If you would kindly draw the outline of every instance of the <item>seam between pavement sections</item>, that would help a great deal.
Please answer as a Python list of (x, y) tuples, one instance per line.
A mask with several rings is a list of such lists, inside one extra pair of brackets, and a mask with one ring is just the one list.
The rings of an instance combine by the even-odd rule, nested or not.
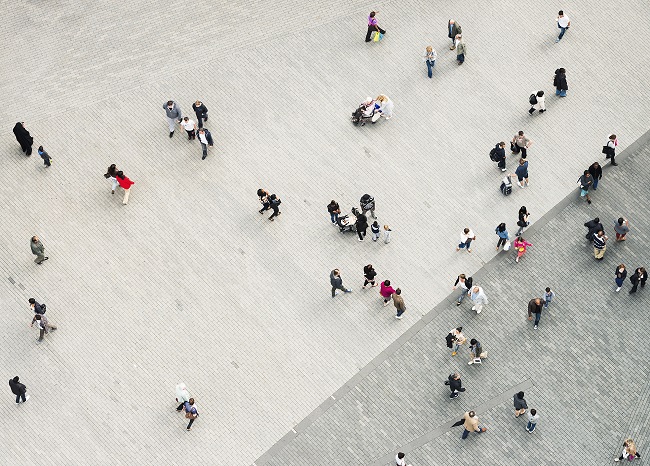
[[(382, 351), (338, 390), (316, 408), (253, 463), (253, 466), (261, 466), (265, 464), (303, 432), (340, 399), (356, 386), (367, 376), (382, 364), (394, 353), (418, 333), (452, 303), (457, 295), (457, 291), (452, 293), (438, 304)], [(577, 187), (529, 227), (526, 232), (534, 233), (543, 227), (561, 211), (578, 199)], [(624, 160), (650, 142), (650, 130), (648, 130), (620, 153), (616, 157), (619, 162)], [(495, 268), (500, 261), (504, 259), (506, 255), (497, 254), (476, 272), (473, 277), (480, 278)], [(412, 445), (419, 446), (418, 442), (430, 435), (434, 438), (438, 435), (434, 434), (445, 427), (441, 427), (403, 447), (406, 448)], [(485, 404), (481, 409), (488, 409), (496, 405), (500, 396)], [(608, 164), (603, 167), (603, 171), (608, 171), (613, 168)], [(391, 460), (392, 456), (387, 460), (376, 464), (385, 464)], [(528, 381), (519, 385), (528, 383), (532, 386), (532, 382)]]
[[(525, 391), (535, 386), (530, 378), (520, 383), (509, 388), (490, 400), (476, 408), (472, 409), (478, 414), (487, 411), (512, 399), (512, 392)], [(425, 445), (440, 436), (446, 433), (458, 419), (457, 417), (417, 438), (409, 443), (394, 449), (396, 451), (412, 451)], [(380, 458), (372, 461), (372, 466), (383, 466), (393, 461), (396, 452), (392, 452)]]

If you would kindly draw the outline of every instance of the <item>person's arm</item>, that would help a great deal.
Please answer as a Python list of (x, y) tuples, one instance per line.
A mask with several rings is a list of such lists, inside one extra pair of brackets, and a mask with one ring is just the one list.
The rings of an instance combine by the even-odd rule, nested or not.
[(36, 319), (36, 315), (35, 315), (32, 320), (31, 325), (30, 323), (30, 327), (33, 327), (34, 322), (35, 324)]

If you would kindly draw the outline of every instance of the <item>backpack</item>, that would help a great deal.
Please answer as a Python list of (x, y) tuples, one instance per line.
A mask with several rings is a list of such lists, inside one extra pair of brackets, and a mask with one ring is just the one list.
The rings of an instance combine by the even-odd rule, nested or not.
[(496, 157), (497, 147), (495, 147), (491, 149), (489, 154), (490, 158), (491, 161), (496, 162), (499, 160)]
[(538, 103), (537, 99), (536, 94), (531, 94), (529, 98), (529, 103), (532, 105), (534, 105)]
[(509, 176), (504, 178), (501, 184), (500, 189), (503, 195), (507, 196), (511, 194), (512, 192), (512, 184)]

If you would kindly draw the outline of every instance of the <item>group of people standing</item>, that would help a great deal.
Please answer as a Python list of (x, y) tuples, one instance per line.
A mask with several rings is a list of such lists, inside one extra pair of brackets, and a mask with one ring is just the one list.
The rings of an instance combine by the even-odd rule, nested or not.
[(169, 137), (172, 138), (175, 132), (177, 122), (186, 132), (189, 140), (193, 140), (198, 139), (202, 149), (202, 160), (205, 160), (208, 154), (208, 147), (213, 147), (214, 143), (212, 136), (209, 130), (203, 126), (203, 121), (208, 121), (208, 109), (199, 99), (192, 104), (192, 108), (196, 116), (196, 122), (192, 120), (187, 116), (183, 117), (181, 108), (174, 100), (168, 100), (163, 106), (167, 119), (169, 130)]

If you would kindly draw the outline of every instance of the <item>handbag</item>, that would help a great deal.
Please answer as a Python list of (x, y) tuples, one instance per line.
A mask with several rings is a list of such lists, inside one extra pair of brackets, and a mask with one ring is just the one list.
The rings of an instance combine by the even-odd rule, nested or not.
[(195, 419), (198, 415), (199, 414), (194, 414), (187, 412), (186, 411), (185, 418), (190, 419)]
[(382, 34), (378, 32), (376, 32), (375, 37), (374, 35), (373, 41), (376, 42), (380, 41), (381, 39)]
[(509, 251), (511, 247), (511, 243), (510, 241), (506, 241), (506, 242), (503, 247), (504, 252), (505, 251)]

